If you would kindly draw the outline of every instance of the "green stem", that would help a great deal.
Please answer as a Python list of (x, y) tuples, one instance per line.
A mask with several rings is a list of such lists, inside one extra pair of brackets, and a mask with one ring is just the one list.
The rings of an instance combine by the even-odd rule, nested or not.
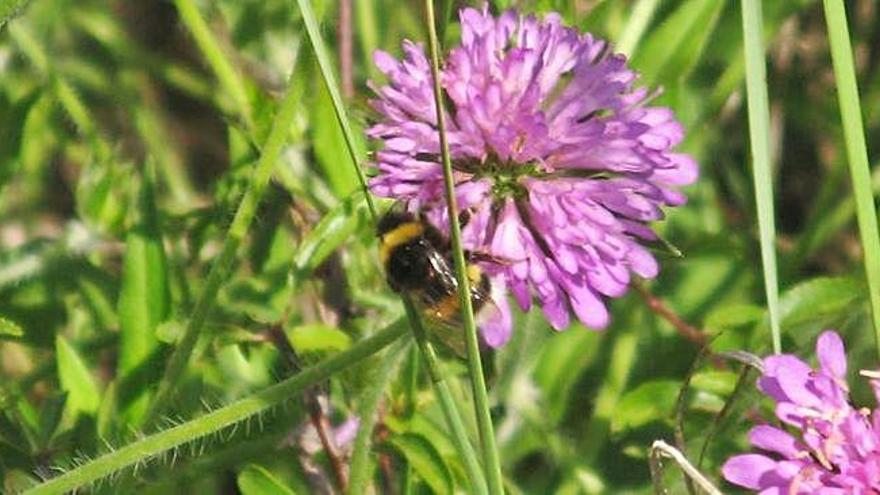
[[(486, 493), (485, 482), (478, 462), (468, 439), (464, 424), (453, 401), (447, 385), (440, 372), (432, 348), (427, 344), (419, 315), (408, 298), (404, 295), (403, 300), (410, 323), (426, 365), (431, 375), (434, 388), (452, 432), (457, 449), (464, 460), (472, 493)], [(366, 179), (358, 159), (360, 155), (354, 137), (333, 73), (328, 53), (323, 43), (315, 16), (308, 0), (297, 0), (309, 38), (314, 50), (324, 82), (330, 95), (335, 114), (343, 131), (347, 149), (374, 222), (378, 220), (378, 214), (366, 183)]]
[(438, 129), (443, 166), (445, 191), (450, 227), (450, 234), (456, 271), (459, 298), (466, 341), (469, 373), (474, 399), (474, 403), (481, 440), (489, 491), (493, 495), (503, 493), (503, 483), (492, 423), (479, 349), (479, 345), (471, 297), (470, 285), (466, 271), (466, 263), (461, 241), (461, 230), (458, 217), (453, 174), (447, 137), (441, 85), (439, 76), (440, 52), (436, 29), (433, 0), (425, 0), (428, 32)]
[(348, 493), (353, 494), (360, 494), (367, 493), (373, 471), (369, 456), (371, 449), (371, 438), (377, 419), (377, 410), (390, 377), (399, 361), (402, 352), (406, 347), (407, 342), (402, 341), (400, 345), (390, 349), (381, 358), (381, 362), (373, 368), (367, 383), (359, 399), (358, 416), (360, 420), (360, 425), (354, 443), (350, 466), (350, 479)]
[(326, 379), (382, 350), (407, 332), (406, 321), (400, 320), (355, 345), (349, 349), (306, 369), (294, 376), (243, 399), (198, 418), (147, 437), (100, 457), (26, 491), (25, 495), (39, 495), (60, 494), (77, 489), (134, 464), (145, 462), (164, 452), (196, 439), (221, 431), (225, 428), (298, 396), (307, 387)]
[[(409, 418), (416, 412), (420, 363), (420, 352), (418, 347), (413, 347), (406, 365), (404, 376), (404, 392), (405, 396), (404, 407), (404, 416)], [(403, 475), (404, 477), (401, 491), (403, 495), (413, 495), (415, 487), (415, 473), (411, 463), (407, 463)]]
[(774, 353), (781, 353), (781, 346), (779, 304), (775, 244), (775, 227), (769, 135), (769, 111), (762, 23), (761, 7), (760, 0), (742, 0), (742, 16), (746, 69), (746, 82), (751, 150), (753, 162), (753, 177), (756, 199), (762, 264)]
[(457, 449), (464, 462), (471, 488), (470, 492), (479, 495), (488, 494), (486, 481), (478, 460), (468, 438), (465, 427), (448, 386), (438, 365), (436, 354), (427, 339), (426, 333), (418, 313), (408, 297), (404, 297), (404, 305), (417, 344), (424, 360), (425, 368), (436, 392), (443, 412), (449, 426)]
[(269, 182), (276, 162), (284, 144), (296, 110), (297, 99), (295, 95), (293, 74), (291, 74), (286, 94), (274, 118), (271, 130), (263, 147), (263, 152), (252, 173), (248, 187), (239, 205), (225, 238), (219, 255), (211, 268), (191, 316), (188, 321), (182, 338), (170, 358), (147, 416), (147, 421), (153, 420), (170, 401), (173, 390), (185, 369), (192, 354), (206, 318), (216, 301), (219, 289), (228, 276), (235, 259), (238, 248), (245, 237), (257, 210), (258, 205)]
[(824, 0), (824, 6), (844, 134), (847, 155), (856, 203), (856, 211), (864, 257), (864, 265), (868, 284), (875, 337), (875, 345), (880, 353), (880, 238), (878, 234), (877, 215), (871, 188), (870, 170), (864, 134), (864, 129), (845, 9), (842, 0)]
[(654, 16), (655, 13), (660, 4), (660, 0), (638, 0), (632, 9), (632, 13), (628, 16), (628, 20), (620, 36), (616, 45), (616, 50), (631, 57)]
[(361, 154), (357, 147), (353, 131), (344, 107), (342, 98), (339, 92), (328, 53), (322, 39), (315, 15), (308, 0), (297, 0), (310, 41), (314, 50), (322, 77), (331, 99), (334, 111), (341, 128), (348, 152), (369, 209), (374, 220), (379, 217), (373, 200), (368, 188), (365, 175), (358, 158)]
[(230, 97), (248, 129), (252, 128), (251, 113), (249, 100), (244, 82), (237, 70), (224, 54), (221, 48), (198, 9), (193, 0), (173, 0), (179, 13), (181, 20), (190, 32), (197, 46), (202, 53), (211, 69), (215, 74), (222, 88)]

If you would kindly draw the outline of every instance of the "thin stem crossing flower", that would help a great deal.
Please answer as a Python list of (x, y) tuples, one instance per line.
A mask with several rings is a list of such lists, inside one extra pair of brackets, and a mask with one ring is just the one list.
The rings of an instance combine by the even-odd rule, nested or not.
[[(466, 221), (462, 231), (463, 248), (480, 255), (482, 268), (492, 277), (493, 286), (510, 291), (521, 308), (528, 312), (535, 298), (554, 329), (567, 328), (571, 312), (588, 327), (605, 328), (610, 318), (602, 297), (620, 297), (627, 291), (632, 274), (649, 279), (658, 274), (658, 263), (640, 241), (657, 239), (647, 223), (663, 219), (662, 207), (682, 205), (686, 197), (676, 188), (696, 181), (697, 165), (690, 156), (672, 151), (683, 139), (683, 130), (670, 109), (647, 106), (656, 93), (636, 86), (637, 74), (628, 68), (624, 55), (612, 53), (609, 43), (562, 25), (559, 15), (523, 16), (511, 10), (495, 18), (485, 8), (460, 10), (461, 44), (450, 51), (440, 78), (448, 103), (447, 132), (455, 174), (457, 201)], [(419, 212), (444, 233), (448, 224), (429, 62), (421, 45), (404, 40), (402, 61), (380, 50), (374, 60), (389, 84), (372, 86), (378, 98), (370, 102), (381, 118), (367, 132), (383, 144), (373, 159), (377, 172), (369, 184), (376, 195), (402, 200), (410, 211)], [(498, 347), (509, 338), (511, 320), (505, 298), (495, 298), (502, 315), (481, 325), (484, 341)]]

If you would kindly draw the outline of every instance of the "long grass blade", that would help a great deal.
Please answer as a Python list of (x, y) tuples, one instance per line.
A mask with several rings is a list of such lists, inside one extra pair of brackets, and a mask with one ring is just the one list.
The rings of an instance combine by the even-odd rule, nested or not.
[(864, 254), (864, 265), (868, 285), (876, 347), (880, 354), (880, 237), (878, 233), (877, 214), (872, 192), (870, 171), (856, 77), (845, 9), (842, 0), (825, 0), (824, 5), (834, 71), (849, 167), (856, 204), (856, 214), (859, 227), (861, 243)]
[(224, 53), (193, 0), (175, 0), (175, 5), (182, 21), (190, 32), (196, 44), (201, 51), (210, 67), (215, 74), (222, 88), (232, 100), (236, 110), (247, 125), (251, 128), (251, 109), (244, 82), (236, 67), (232, 64)]
[(748, 116), (753, 167), (753, 179), (756, 198), (762, 265), (772, 341), (774, 353), (781, 353), (781, 344), (776, 252), (775, 247), (775, 219), (773, 198), (769, 127), (769, 108), (766, 78), (765, 55), (762, 36), (762, 18), (760, 0), (742, 0), (742, 18), (746, 65), (746, 83), (748, 106)]
[(633, 8), (621, 35), (618, 40), (616, 48), (619, 52), (623, 53), (631, 57), (636, 47), (641, 40), (662, 0), (638, 0)]
[(187, 322), (184, 333), (170, 358), (146, 417), (148, 422), (155, 419), (165, 406), (166, 407), (179, 379), (185, 370), (208, 315), (216, 302), (219, 291), (234, 264), (238, 249), (244, 239), (257, 212), (258, 205), (269, 182), (278, 159), (289, 134), (289, 130), (295, 114), (297, 99), (293, 88), (295, 79), (291, 73), (285, 96), (273, 120), (271, 129), (263, 147), (263, 151), (253, 171), (246, 191), (237, 209), (222, 245), (220, 253), (211, 268), (193, 311)]
[(440, 47), (437, 35), (433, 0), (425, 0), (434, 94), (444, 176), (445, 193), (450, 223), (450, 235), (458, 285), (458, 292), (467, 347), (468, 366), (481, 442), (489, 492), (494, 495), (503, 493), (503, 486), (499, 456), (497, 450), (480, 355), (478, 338), (465, 259), (461, 241), (461, 229), (458, 218), (453, 173), (445, 125), (442, 91), (440, 83), (439, 66)]
[(347, 115), (335, 76), (333, 72), (331, 60), (323, 41), (315, 15), (308, 0), (296, 0), (302, 15), (306, 30), (315, 54), (323, 80), (332, 100), (334, 112), (342, 129), (345, 142), (352, 163), (356, 170), (359, 182), (372, 217), (376, 218), (378, 214), (373, 200), (368, 188), (365, 174), (361, 166), (359, 158), (362, 154), (357, 145), (352, 126)]

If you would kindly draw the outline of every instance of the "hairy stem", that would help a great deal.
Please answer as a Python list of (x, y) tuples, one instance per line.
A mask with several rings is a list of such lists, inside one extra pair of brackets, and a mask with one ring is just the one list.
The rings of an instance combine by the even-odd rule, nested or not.
[(26, 495), (44, 495), (65, 493), (86, 485), (127, 467), (147, 461), (164, 452), (186, 443), (216, 432), (297, 396), (306, 388), (367, 358), (388, 346), (407, 332), (408, 327), (405, 321), (398, 320), (370, 337), (359, 342), (349, 349), (306, 369), (292, 377), (245, 398), (193, 420), (149, 436), (103, 456), (26, 491)]

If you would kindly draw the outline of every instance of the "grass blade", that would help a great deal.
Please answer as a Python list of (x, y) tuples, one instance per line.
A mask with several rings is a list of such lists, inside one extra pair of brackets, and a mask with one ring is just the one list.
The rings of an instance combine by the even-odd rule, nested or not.
[(309, 38), (315, 54), (324, 83), (332, 101), (332, 105), (338, 121), (342, 129), (345, 142), (351, 161), (355, 168), (360, 186), (364, 192), (364, 196), (371, 214), (374, 219), (378, 216), (376, 208), (368, 189), (365, 176), (358, 157), (363, 155), (358, 148), (353, 129), (346, 112), (332, 68), (332, 64), (327, 50), (323, 42), (315, 15), (308, 0), (297, 0)]
[(489, 492), (494, 495), (503, 493), (503, 484), (499, 458), (494, 433), (480, 354), (478, 337), (471, 297), (470, 283), (466, 272), (467, 268), (461, 241), (461, 228), (459, 222), (456, 202), (455, 189), (449, 146), (446, 135), (442, 90), (440, 81), (439, 68), (440, 47), (437, 36), (433, 0), (426, 0), (425, 4), (431, 61), (431, 68), (438, 129), (443, 166), (446, 202), (450, 221), (450, 235), (456, 274), (461, 312), (467, 347), (468, 366), (481, 442)]
[(868, 285), (873, 324), (875, 333), (875, 344), (880, 353), (880, 234), (878, 234), (877, 215), (872, 192), (870, 172), (864, 130), (845, 8), (841, 0), (824, 0), (824, 5), (834, 71), (849, 167), (856, 204), (856, 214), (859, 227), (861, 243), (864, 254), (864, 264)]
[(774, 353), (781, 353), (781, 341), (779, 319), (779, 301), (777, 275), (777, 264), (775, 246), (775, 220), (772, 185), (772, 178), (769, 133), (769, 109), (766, 79), (765, 56), (763, 45), (761, 4), (759, 0), (742, 0), (742, 16), (746, 66), (746, 82), (751, 150), (753, 165), (753, 179), (756, 198), (762, 264), (773, 349)]
[(186, 26), (211, 69), (215, 74), (221, 86), (231, 99), (237, 111), (250, 129), (252, 127), (250, 103), (244, 82), (240, 74), (232, 63), (227, 58), (195, 4), (192, 0), (175, 0), (175, 5), (182, 21)]
[(655, 13), (662, 0), (638, 0), (633, 8), (626, 25), (617, 43), (616, 50), (627, 55), (628, 57), (632, 57), (633, 52), (645, 33)]
[(148, 420), (155, 419), (162, 408), (167, 406), (173, 390), (184, 371), (203, 327), (206, 317), (216, 302), (219, 289), (226, 279), (234, 263), (238, 248), (244, 239), (257, 212), (257, 208), (270, 179), (287, 138), (295, 114), (298, 100), (294, 86), (295, 77), (291, 74), (285, 96), (273, 120), (271, 129), (263, 147), (263, 151), (251, 175), (247, 189), (239, 205), (225, 238), (219, 255), (211, 268), (204, 286), (186, 326), (183, 336), (169, 360), (148, 414)]

